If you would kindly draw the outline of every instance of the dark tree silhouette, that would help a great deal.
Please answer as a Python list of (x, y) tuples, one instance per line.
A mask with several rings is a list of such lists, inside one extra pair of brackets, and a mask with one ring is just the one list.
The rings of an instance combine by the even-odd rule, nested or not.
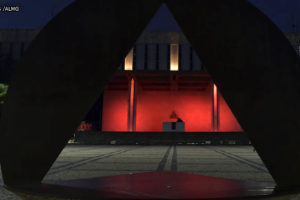
[(1, 83), (0, 84), (0, 119), (2, 114), (2, 109), (4, 102), (8, 87), (9, 86)]

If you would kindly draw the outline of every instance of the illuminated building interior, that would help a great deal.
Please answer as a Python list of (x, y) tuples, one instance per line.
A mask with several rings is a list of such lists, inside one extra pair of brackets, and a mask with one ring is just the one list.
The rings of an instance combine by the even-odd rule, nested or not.
[[(180, 118), (185, 125), (185, 132), (243, 132), (241, 127), (215, 84), (214, 84), (209, 75), (205, 70), (200, 60), (190, 45), (186, 42), (182, 33), (168, 33), (167, 37), (172, 38), (177, 38), (176, 41), (172, 40), (167, 43), (160, 43), (160, 38), (166, 36), (158, 36), (154, 33), (144, 33), (141, 38), (129, 52), (124, 60), (123, 64), (114, 77), (105, 89), (103, 94), (102, 125), (101, 131), (106, 132), (163, 132), (163, 123), (168, 122), (175, 122)], [(151, 37), (151, 42), (148, 41)]]

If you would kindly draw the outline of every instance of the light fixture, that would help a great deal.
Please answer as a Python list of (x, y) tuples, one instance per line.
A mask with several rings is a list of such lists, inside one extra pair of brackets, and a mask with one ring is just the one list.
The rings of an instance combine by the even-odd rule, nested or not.
[(124, 70), (127, 71), (132, 71), (133, 69), (133, 49), (131, 49), (127, 55), (125, 59), (124, 66)]
[(179, 51), (178, 44), (170, 44), (170, 71), (178, 71), (179, 69), (179, 64), (178, 66), (179, 61), (178, 57)]

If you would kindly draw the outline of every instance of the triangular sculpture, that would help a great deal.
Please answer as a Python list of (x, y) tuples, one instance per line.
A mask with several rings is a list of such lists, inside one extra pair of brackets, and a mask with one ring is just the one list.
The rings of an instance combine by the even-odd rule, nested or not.
[[(78, 0), (65, 9), (44, 28), (29, 48), (23, 59), (19, 62), (9, 89), (1, 124), (1, 165), (4, 182), (7, 186), (23, 186), (29, 183), (39, 183), (43, 178), (63, 148), (79, 122), (96, 100), (128, 51), (163, 1), (159, 0), (109, 0), (90, 1), (88, 8), (85, 0)], [(255, 147), (280, 189), (300, 188), (300, 177), (299, 120), (300, 106), (299, 59), (286, 38), (273, 23), (246, 0), (228, 0), (224, 1), (214, 0), (165, 0), (167, 5), (195, 50), (201, 57), (210, 74)]]

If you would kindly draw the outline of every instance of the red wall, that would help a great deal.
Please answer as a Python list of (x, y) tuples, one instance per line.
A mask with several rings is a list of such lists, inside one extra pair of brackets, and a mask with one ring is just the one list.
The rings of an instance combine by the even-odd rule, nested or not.
[[(211, 123), (212, 115), (212, 99), (211, 88), (209, 87), (204, 91), (142, 91), (141, 89), (137, 89), (136, 125), (136, 131), (147, 131), (151, 132), (162, 131), (162, 123), (166, 121), (175, 121), (169, 117), (173, 111), (185, 122), (185, 127), (187, 132), (208, 132), (212, 131)], [(128, 109), (128, 91), (110, 91), (106, 90), (104, 93), (103, 102), (102, 131), (128, 131), (127, 127)], [(221, 132), (229, 132), (242, 131), (242, 129), (232, 113), (226, 102), (220, 94), (219, 105), (219, 114), (220, 118), (219, 127)]]
[(185, 122), (186, 131), (188, 132), (211, 131), (211, 95), (209, 90), (207, 88), (207, 91), (201, 92), (168, 91), (138, 91), (136, 121), (136, 131), (162, 131), (162, 123), (167, 121), (171, 121), (170, 116), (173, 111)]
[(103, 97), (103, 101), (102, 122), (102, 131), (127, 131), (128, 105), (128, 91), (110, 91), (106, 90), (104, 93)]

